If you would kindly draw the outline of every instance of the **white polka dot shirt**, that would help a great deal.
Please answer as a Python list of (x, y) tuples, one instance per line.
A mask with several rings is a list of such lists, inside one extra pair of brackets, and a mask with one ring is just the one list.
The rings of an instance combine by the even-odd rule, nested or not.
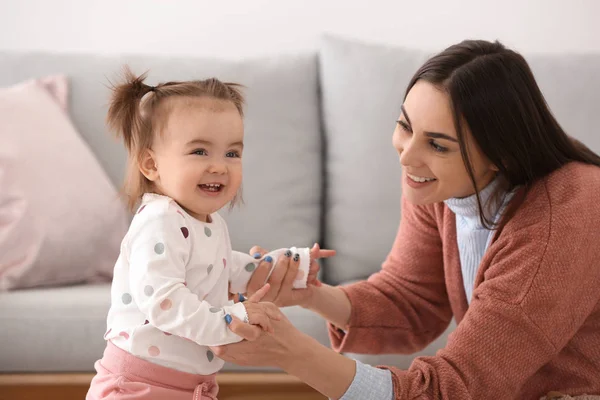
[(209, 350), (208, 346), (239, 342), (241, 338), (229, 330), (223, 318), (227, 313), (244, 320), (248, 317), (243, 303), (234, 304), (228, 297), (229, 286), (243, 293), (256, 264), (247, 264), (248, 255), (232, 251), (226, 223), (217, 213), (212, 214), (212, 223), (203, 223), (192, 217), (170, 198), (154, 194), (146, 194), (121, 245), (121, 253), (115, 265), (111, 296), (111, 307), (108, 314), (106, 339), (127, 352), (151, 362), (189, 373), (208, 375), (219, 371), (224, 363)]

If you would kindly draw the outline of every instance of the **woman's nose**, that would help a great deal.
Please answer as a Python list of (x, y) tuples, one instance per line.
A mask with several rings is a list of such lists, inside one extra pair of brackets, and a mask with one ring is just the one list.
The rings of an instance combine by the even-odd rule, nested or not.
[(400, 141), (398, 149), (400, 162), (402, 166), (417, 166), (419, 158), (419, 152), (415, 142), (410, 138), (405, 138)]

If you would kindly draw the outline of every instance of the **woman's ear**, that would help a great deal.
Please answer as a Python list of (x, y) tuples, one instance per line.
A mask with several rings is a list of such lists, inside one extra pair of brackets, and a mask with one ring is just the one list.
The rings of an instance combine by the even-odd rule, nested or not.
[(159, 179), (159, 174), (156, 163), (155, 156), (151, 149), (145, 149), (139, 159), (138, 165), (141, 173), (150, 181), (154, 182)]

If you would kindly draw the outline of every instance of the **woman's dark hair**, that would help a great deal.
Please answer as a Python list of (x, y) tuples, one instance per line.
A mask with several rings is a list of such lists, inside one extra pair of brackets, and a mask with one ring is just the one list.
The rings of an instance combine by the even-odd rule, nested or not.
[(490, 197), (497, 200), (501, 194), (521, 185), (526, 192), (535, 181), (553, 172), (569, 162), (576, 161), (600, 166), (600, 157), (580, 142), (568, 136), (553, 116), (527, 63), (521, 55), (499, 43), (480, 40), (467, 40), (450, 47), (429, 59), (415, 74), (408, 86), (405, 97), (418, 80), (426, 81), (445, 91), (449, 95), (462, 157), (476, 192), (480, 217), (483, 225), (489, 228), (498, 227), (484, 213), (479, 192), (476, 185), (472, 164), (467, 153), (463, 124), (467, 125), (477, 145), (489, 160), (498, 167), (502, 184), (498, 186), (497, 192)]

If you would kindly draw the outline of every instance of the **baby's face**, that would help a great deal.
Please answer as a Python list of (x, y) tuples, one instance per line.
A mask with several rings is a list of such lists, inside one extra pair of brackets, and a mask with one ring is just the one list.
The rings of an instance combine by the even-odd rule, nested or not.
[(168, 121), (162, 132), (158, 133), (152, 148), (159, 178), (154, 182), (161, 193), (172, 198), (192, 215), (202, 221), (206, 221), (208, 215), (220, 209), (234, 199), (242, 182), (242, 158), (244, 131), (242, 118), (233, 103), (209, 98), (182, 98), (171, 99)]

